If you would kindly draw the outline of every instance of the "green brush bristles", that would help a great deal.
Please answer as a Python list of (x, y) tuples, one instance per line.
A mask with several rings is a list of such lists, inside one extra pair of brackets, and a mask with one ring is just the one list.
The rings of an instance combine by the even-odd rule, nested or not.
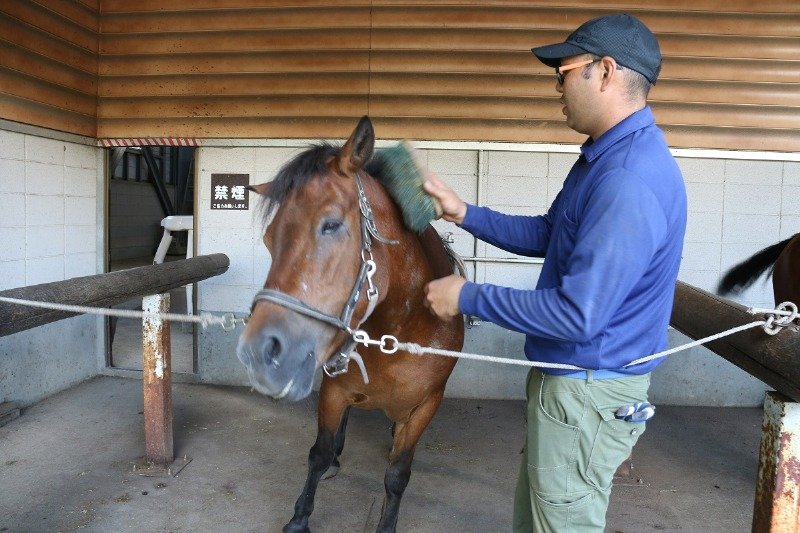
[(380, 149), (376, 153), (376, 157), (382, 161), (383, 169), (381, 180), (384, 186), (400, 208), (406, 227), (421, 234), (431, 221), (441, 216), (442, 210), (438, 202), (424, 191), (423, 186), (425, 176), (412, 155), (412, 148), (403, 141), (394, 146)]

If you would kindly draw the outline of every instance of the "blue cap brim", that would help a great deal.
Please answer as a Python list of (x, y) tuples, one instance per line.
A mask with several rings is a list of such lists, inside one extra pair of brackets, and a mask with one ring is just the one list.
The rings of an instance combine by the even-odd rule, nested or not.
[(562, 58), (577, 55), (588, 53), (588, 51), (573, 44), (566, 42), (555, 44), (532, 48), (531, 51), (538, 59), (546, 65), (555, 68), (560, 67)]

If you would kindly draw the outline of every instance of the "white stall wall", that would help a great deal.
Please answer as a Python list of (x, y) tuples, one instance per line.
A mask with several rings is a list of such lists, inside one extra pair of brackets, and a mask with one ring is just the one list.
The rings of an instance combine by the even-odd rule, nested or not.
[[(713, 292), (721, 272), (758, 250), (800, 231), (800, 162), (777, 160), (775, 154), (756, 154), (744, 160), (741, 153), (682, 151), (675, 152), (685, 177), (689, 198), (689, 222), (680, 279)], [(200, 283), (198, 294), (200, 311), (247, 313), (255, 291), (262, 287), (271, 262), (261, 240), (262, 228), (254, 206), (248, 211), (210, 211), (211, 173), (246, 173), (253, 184), (269, 181), (281, 165), (308, 145), (295, 142), (233, 141), (234, 146), (206, 146), (198, 150), (197, 253), (223, 252), (232, 259), (228, 273)], [(529, 145), (458, 143), (418, 143), (424, 162), (460, 193), (464, 199), (514, 214), (543, 214), (558, 191), (578, 152), (577, 147), (554, 145)], [(653, 373), (652, 400), (658, 403), (700, 405), (761, 405), (766, 385), (702, 347), (674, 355)], [(484, 259), (469, 262), (472, 280), (523, 288), (534, 288), (540, 268), (534, 261), (527, 264), (487, 262), (485, 258), (519, 258), (476, 240), (450, 223), (435, 222), (440, 233), (453, 232), (455, 250), (464, 257)], [(447, 386), (448, 397), (515, 398), (523, 397), (524, 368), (460, 361)], [(236, 334), (207, 330), (200, 333), (199, 354), (200, 380), (236, 384), (247, 384), (245, 374), (235, 357)], [(468, 329), (465, 351), (522, 358), (523, 336), (486, 323)], [(770, 283), (757, 284), (738, 299), (745, 305), (773, 306)], [(687, 338), (671, 330), (669, 343), (674, 346), (688, 342)]]
[[(0, 290), (55, 281), (102, 272), (103, 220), (103, 152), (89, 139), (18, 125), (15, 131), (0, 128)], [(93, 316), (80, 316), (0, 338), (0, 401), (13, 401), (23, 407), (96, 374), (102, 357), (100, 328), (103, 321)]]

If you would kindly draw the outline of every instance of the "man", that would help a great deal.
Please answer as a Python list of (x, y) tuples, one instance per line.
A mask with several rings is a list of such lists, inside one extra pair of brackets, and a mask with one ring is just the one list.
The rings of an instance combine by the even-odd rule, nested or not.
[(433, 174), (425, 184), (426, 191), (441, 202), (446, 220), (452, 221), (486, 242), (518, 254), (546, 257), (535, 291), (472, 283), (454, 275), (430, 283), (426, 290), (426, 306), (441, 319), (467, 313), (526, 334), (525, 353), (533, 361), (574, 365), (587, 370), (532, 369), (527, 380), (528, 432), (515, 498), (514, 531), (602, 532), (614, 474), (646, 427), (644, 423), (615, 418), (620, 407), (646, 401), (651, 372), (661, 360), (626, 367), (633, 360), (664, 349), (686, 226), (686, 195), (682, 176), (645, 100), (660, 71), (661, 56), (656, 37), (639, 20), (626, 14), (596, 18), (583, 24), (562, 43), (531, 49), (539, 60), (556, 69), (556, 87), (568, 127), (589, 137), (547, 214), (538, 217), (512, 216), (467, 204)]

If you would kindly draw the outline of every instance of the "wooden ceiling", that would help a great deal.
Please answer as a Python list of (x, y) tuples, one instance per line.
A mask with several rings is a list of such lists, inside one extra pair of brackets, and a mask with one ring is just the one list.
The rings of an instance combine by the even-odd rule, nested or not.
[(800, 6), (796, 0), (716, 0), (628, 2), (604, 2), (602, 10), (592, 1), (457, 1), (441, 2), (213, 0), (136, 1), (110, 0), (4, 0), (0, 9), (0, 111), (1, 117), (94, 137), (303, 138), (342, 138), (361, 114), (371, 115), (380, 138), (567, 143), (579, 143), (583, 139), (564, 125), (552, 70), (532, 57), (530, 47), (561, 40), (585, 19), (625, 10), (642, 19), (658, 36), (664, 57), (662, 75), (650, 98), (655, 114), (673, 147), (794, 152), (800, 148)]

